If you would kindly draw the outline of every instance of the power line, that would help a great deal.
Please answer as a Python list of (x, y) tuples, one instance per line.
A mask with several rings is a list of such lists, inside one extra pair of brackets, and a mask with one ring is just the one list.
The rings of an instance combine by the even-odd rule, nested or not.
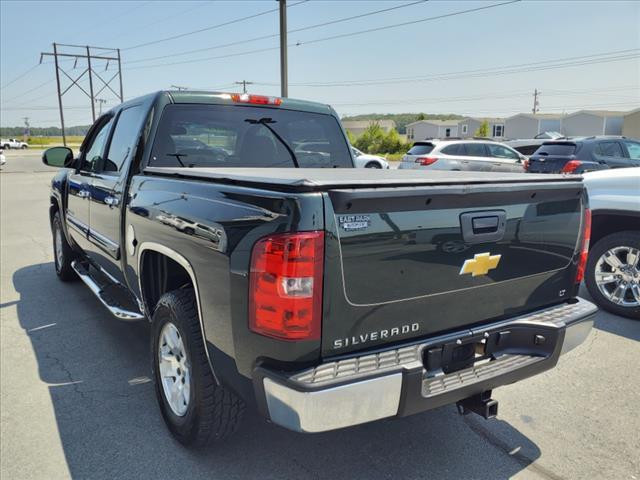
[[(382, 78), (378, 79), (350, 80), (323, 82), (292, 83), (291, 86), (320, 87), (337, 87), (370, 86), (389, 84), (416, 83), (414, 82), (445, 80), (515, 73), (538, 70), (542, 70), (572, 66), (584, 65), (637, 58), (640, 54), (640, 49), (630, 49), (573, 57), (567, 57), (521, 64), (503, 65), (503, 66), (443, 73), (426, 76)], [(257, 85), (274, 86), (279, 85), (274, 82), (256, 82)]]
[(11, 80), (1, 87), (0, 86), (0, 90), (4, 89), (5, 88), (19, 80), (30, 73), (34, 70), (39, 67), (38, 63), (20, 75)]
[[(337, 35), (306, 41), (300, 41), (287, 45), (290, 47), (296, 47), (342, 38), (369, 33), (394, 28), (455, 16), (498, 7), (522, 1), (520, 0), (508, 0), (510, 1), (479, 7), (453, 12), (446, 14), (424, 18), (416, 20), (369, 29)], [(241, 56), (273, 50), (279, 49), (279, 47), (271, 47), (269, 48), (264, 48), (224, 55), (194, 59), (175, 62), (163, 63), (129, 68), (129, 70), (139, 69), (154, 68), (158, 67), (202, 62), (211, 60)]]
[[(249, 39), (241, 40), (229, 43), (217, 45), (185, 51), (173, 54), (137, 59), (125, 62), (122, 64), (129, 64), (138, 63), (155, 60), (187, 55), (196, 53), (224, 48), (271, 38), (276, 38), (280, 34), (270, 34)], [(420, 0), (409, 3), (378, 10), (325, 22), (295, 29), (288, 30), (288, 34), (300, 32), (331, 25), (362, 18), (390, 11), (404, 8), (429, 1), (430, 0)]]
[[(280, 8), (275, 8), (251, 15), (235, 19), (225, 22), (207, 27), (160, 39), (135, 45), (120, 50), (126, 51), (144, 47), (192, 35), (219, 28), (255, 18), (278, 11)], [(303, 3), (305, 3), (309, 0), (302, 0), (289, 6), (289, 8), (294, 7)]]

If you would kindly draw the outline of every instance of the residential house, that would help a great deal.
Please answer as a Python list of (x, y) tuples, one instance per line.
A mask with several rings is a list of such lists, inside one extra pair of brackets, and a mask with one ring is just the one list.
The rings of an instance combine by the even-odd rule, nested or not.
[(567, 136), (583, 136), (606, 135), (622, 135), (623, 117), (626, 112), (599, 110), (581, 110), (565, 116), (562, 121), (562, 126), (561, 133)]
[(530, 139), (543, 132), (560, 132), (562, 121), (564, 115), (560, 114), (538, 114), (520, 113), (512, 116), (505, 119), (505, 137), (512, 139)]
[(348, 121), (342, 121), (343, 128), (351, 133), (356, 137), (360, 136), (370, 125), (376, 123), (386, 132), (388, 132), (396, 127), (395, 121), (391, 120), (346, 120)]
[(486, 121), (489, 126), (489, 137), (497, 139), (503, 139), (505, 135), (505, 119), (501, 118), (493, 118), (467, 117), (459, 121), (458, 126), (458, 133), (460, 137), (466, 138), (475, 136), (476, 132), (482, 123)]
[(407, 139), (409, 141), (418, 141), (433, 138), (439, 138), (458, 137), (458, 124), (459, 120), (420, 120), (406, 125)]
[(627, 137), (636, 139), (640, 139), (640, 108), (638, 108), (628, 112), (624, 115), (623, 120), (622, 135)]

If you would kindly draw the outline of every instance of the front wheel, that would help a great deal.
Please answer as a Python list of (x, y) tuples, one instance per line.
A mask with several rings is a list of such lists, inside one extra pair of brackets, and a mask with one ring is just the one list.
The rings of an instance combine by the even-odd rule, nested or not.
[(370, 162), (365, 165), (365, 168), (381, 169), (382, 168), (381, 165), (375, 162)]
[(243, 401), (234, 393), (216, 382), (207, 357), (199, 321), (195, 293), (190, 287), (169, 292), (161, 297), (153, 314), (151, 342), (152, 366), (156, 395), (164, 421), (177, 440), (186, 445), (195, 446), (203, 446), (222, 439), (236, 430), (242, 418), (245, 407)]
[(611, 234), (602, 238), (590, 249), (585, 274), (585, 282), (590, 294), (600, 307), (615, 314), (640, 320), (640, 231), (626, 231)]
[(57, 275), (59, 279), (65, 282), (75, 280), (77, 276), (71, 265), (71, 263), (75, 258), (74, 252), (68, 243), (62, 228), (62, 223), (60, 213), (56, 212), (52, 221), (53, 246), (54, 254), (54, 263)]

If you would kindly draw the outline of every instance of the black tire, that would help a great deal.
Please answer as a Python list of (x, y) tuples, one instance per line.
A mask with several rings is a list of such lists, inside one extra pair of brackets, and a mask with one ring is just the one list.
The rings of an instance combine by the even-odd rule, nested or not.
[(27, 149), (27, 145), (23, 145), (22, 144), (21, 149)]
[[(56, 273), (59, 279), (64, 282), (68, 282), (77, 279), (77, 275), (71, 266), (71, 262), (77, 257), (68, 243), (62, 228), (60, 213), (56, 212), (52, 221), (52, 230), (54, 257), (54, 262)], [(56, 245), (56, 235), (60, 234), (60, 256), (58, 253), (58, 248)]]
[[(155, 386), (156, 395), (164, 421), (175, 438), (184, 445), (199, 447), (205, 446), (220, 440), (233, 433), (239, 425), (245, 410), (244, 402), (235, 393), (223, 386), (217, 384), (206, 355), (199, 321), (194, 291), (190, 287), (169, 292), (161, 297), (155, 309), (152, 319), (151, 339), (152, 369)], [(173, 411), (166, 398), (160, 375), (159, 355), (161, 334), (165, 325), (170, 322), (178, 331), (185, 348), (186, 360), (190, 366), (190, 388), (189, 401), (184, 415), (179, 416)]]
[[(602, 255), (609, 250), (618, 247), (632, 247), (640, 250), (640, 231), (624, 231), (605, 236), (590, 248), (585, 274), (585, 283), (588, 290), (594, 300), (601, 308), (615, 314), (635, 319), (640, 319), (640, 306), (624, 306), (616, 304), (608, 299), (599, 289), (595, 280), (595, 273), (597, 264)], [(634, 281), (640, 280), (637, 276)]]
[(3, 146), (5, 150), (10, 150), (10, 148), (11, 148), (9, 144), (6, 144)]
[(370, 162), (365, 165), (365, 168), (381, 169), (382, 168), (381, 165), (375, 162)]

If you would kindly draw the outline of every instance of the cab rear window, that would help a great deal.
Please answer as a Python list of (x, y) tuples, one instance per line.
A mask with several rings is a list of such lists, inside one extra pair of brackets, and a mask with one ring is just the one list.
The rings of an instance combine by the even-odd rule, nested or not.
[(414, 144), (408, 152), (409, 155), (422, 155), (430, 153), (433, 150), (434, 146), (433, 144)]
[(163, 112), (154, 142), (149, 165), (163, 167), (289, 167), (320, 168), (353, 167), (350, 151), (337, 119), (331, 115), (283, 109), (245, 106), (175, 104), (166, 106)]

